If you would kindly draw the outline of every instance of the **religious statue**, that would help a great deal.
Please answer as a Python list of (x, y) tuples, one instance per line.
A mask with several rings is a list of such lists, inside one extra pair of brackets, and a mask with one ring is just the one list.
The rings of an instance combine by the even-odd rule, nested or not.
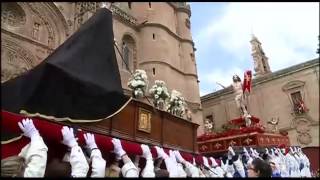
[(272, 126), (271, 132), (272, 131), (274, 133), (278, 132), (278, 129), (279, 117), (277, 118), (271, 118), (267, 123), (267, 124), (271, 124)]
[(204, 125), (204, 129), (206, 134), (214, 132), (213, 131), (213, 122), (212, 122), (208, 119), (206, 119)]
[(236, 105), (240, 112), (240, 117), (241, 115), (244, 119), (247, 127), (251, 125), (251, 116), (248, 111), (247, 109), (246, 102), (248, 95), (250, 91), (251, 76), (248, 75), (251, 75), (251, 71), (247, 71), (245, 74), (245, 78), (244, 87), (239, 76), (238, 75), (234, 75), (233, 78), (233, 82), (232, 86), (234, 90), (236, 95), (235, 98)]
[(132, 94), (134, 98), (141, 98), (145, 96), (146, 88), (147, 90), (148, 82), (147, 75), (145, 71), (140, 69), (137, 69), (133, 75), (130, 79), (128, 83), (128, 87), (133, 90)]

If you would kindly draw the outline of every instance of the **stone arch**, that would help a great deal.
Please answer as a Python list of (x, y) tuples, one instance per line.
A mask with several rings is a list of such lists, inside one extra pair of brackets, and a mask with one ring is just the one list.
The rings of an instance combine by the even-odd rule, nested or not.
[(133, 34), (129, 33), (125, 33), (122, 37), (121, 44), (121, 52), (124, 59), (123, 60), (128, 64), (129, 68), (130, 69), (127, 69), (127, 68), (124, 62), (120, 63), (123, 65), (121, 67), (128, 70), (133, 72), (136, 68), (137, 70), (137, 42)]
[(41, 25), (45, 27), (48, 33), (47, 42), (48, 47), (51, 49), (57, 48), (58, 46), (64, 42), (67, 36), (68, 32), (68, 27), (65, 19), (58, 8), (57, 9), (56, 5), (51, 2), (50, 3), (44, 2), (46, 3), (28, 3), (28, 5), (33, 14), (34, 14), (41, 19), (42, 23)]
[(18, 43), (4, 38), (3, 40), (2, 38), (1, 49), (1, 82), (4, 82), (10, 79), (14, 78), (32, 68), (36, 65), (35, 58), (31, 52), (28, 49), (21, 46)]

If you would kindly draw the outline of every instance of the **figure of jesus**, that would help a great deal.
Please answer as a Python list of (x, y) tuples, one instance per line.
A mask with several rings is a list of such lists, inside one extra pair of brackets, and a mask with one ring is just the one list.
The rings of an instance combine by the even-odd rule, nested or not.
[(236, 95), (235, 98), (236, 103), (237, 107), (240, 111), (240, 115), (244, 115), (244, 117), (248, 116), (249, 115), (247, 111), (247, 109), (245, 105), (245, 99), (243, 91), (243, 89), (240, 77), (238, 75), (234, 75), (233, 78), (233, 83), (232, 85)]

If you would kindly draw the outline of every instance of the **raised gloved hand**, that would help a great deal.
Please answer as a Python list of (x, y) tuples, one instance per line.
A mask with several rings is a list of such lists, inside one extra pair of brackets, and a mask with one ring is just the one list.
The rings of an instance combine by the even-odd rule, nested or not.
[(292, 146), (291, 148), (290, 146), (290, 151), (293, 155), (294, 153)]
[(152, 156), (149, 146), (145, 145), (146, 144), (141, 144), (141, 146), (143, 154), (142, 156), (147, 160), (152, 160)]
[(114, 148), (113, 152), (116, 154), (116, 157), (118, 160), (121, 159), (122, 156), (126, 154), (126, 153), (123, 149), (121, 143), (122, 142), (118, 139), (117, 138), (113, 138), (112, 141)]
[(86, 143), (86, 146), (92, 150), (92, 149), (97, 148), (97, 146), (95, 140), (94, 134), (89, 133), (85, 133), (87, 134), (84, 134), (84, 138)]
[(18, 122), (18, 125), (23, 132), (23, 135), (32, 139), (33, 138), (37, 136), (41, 136), (40, 135), (38, 131), (35, 127), (33, 123), (32, 119), (25, 118), (27, 119), (23, 119), (22, 122)]
[(210, 167), (208, 161), (208, 159), (204, 156), (203, 155), (203, 160), (204, 166), (209, 167)]
[(269, 154), (269, 152), (268, 148), (265, 148), (265, 153), (268, 154)]
[(155, 146), (158, 156), (158, 158), (160, 158), (165, 159), (169, 157), (164, 151), (163, 149), (157, 146)]
[(191, 163), (195, 166), (196, 166), (196, 162), (194, 156), (193, 159), (193, 163)]
[(62, 143), (62, 144), (66, 145), (70, 148), (71, 148), (78, 145), (76, 138), (74, 137), (73, 128), (70, 128), (66, 126), (63, 126), (63, 128), (61, 130), (63, 138)]
[(255, 150), (257, 149), (254, 149), (255, 156), (258, 157), (259, 157), (259, 153)]
[(217, 167), (218, 165), (214, 158), (212, 157), (208, 158), (211, 160), (212, 164), (213, 167)]
[(227, 167), (229, 166), (227, 166), (229, 161), (228, 159), (224, 165), (224, 163), (222, 159), (221, 161), (221, 167), (225, 173), (226, 171), (227, 173)]
[(185, 159), (183, 158), (178, 150), (176, 150), (175, 149), (174, 154), (178, 162), (181, 163), (185, 162)]
[(246, 148), (244, 147), (243, 146), (243, 151), (246, 156), (249, 157), (250, 157), (250, 156)]
[(233, 156), (235, 156), (236, 155), (232, 147), (230, 146), (229, 145), (228, 152)]

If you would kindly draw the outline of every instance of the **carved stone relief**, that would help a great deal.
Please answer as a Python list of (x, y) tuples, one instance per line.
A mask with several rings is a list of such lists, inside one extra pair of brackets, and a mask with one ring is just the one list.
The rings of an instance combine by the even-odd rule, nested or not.
[(294, 127), (295, 128), (297, 133), (298, 133), (297, 137), (297, 141), (301, 144), (307, 145), (311, 143), (312, 141), (312, 137), (309, 133), (309, 132), (311, 129), (311, 120), (309, 120), (306, 116), (302, 116), (300, 117), (296, 117), (292, 122), (292, 127)]
[(1, 82), (4, 82), (15, 77), (32, 68), (35, 64), (33, 55), (28, 51), (17, 44), (13, 42), (6, 40), (1, 40), (3, 41), (1, 47)]
[(18, 27), (24, 25), (26, 22), (26, 15), (23, 9), (15, 2), (7, 2), (5, 3), (1, 3), (1, 24), (8, 25), (14, 27)]

